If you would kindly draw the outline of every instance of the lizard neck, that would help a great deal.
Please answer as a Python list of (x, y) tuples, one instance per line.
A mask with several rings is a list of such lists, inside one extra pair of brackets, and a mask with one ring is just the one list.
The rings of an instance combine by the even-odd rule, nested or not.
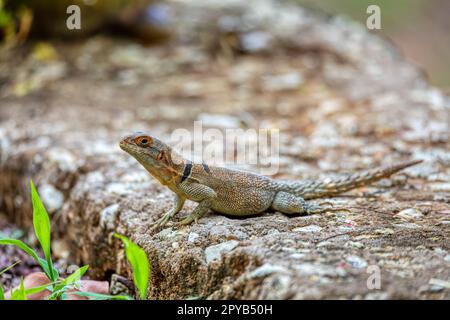
[(169, 158), (164, 161), (159, 162), (157, 166), (151, 161), (143, 161), (142, 164), (149, 173), (154, 177), (162, 184), (171, 188), (175, 188), (177, 184), (181, 181), (184, 171), (186, 167), (190, 161), (185, 159), (178, 154), (172, 151)]

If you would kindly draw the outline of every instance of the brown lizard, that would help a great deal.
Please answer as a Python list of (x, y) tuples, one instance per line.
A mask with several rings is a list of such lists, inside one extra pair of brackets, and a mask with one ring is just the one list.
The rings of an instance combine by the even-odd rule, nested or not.
[(389, 176), (407, 167), (420, 163), (423, 160), (414, 160), (389, 166), (385, 166), (335, 179), (295, 181), (287, 180), (276, 180), (259, 174), (226, 168), (209, 166), (204, 163), (194, 163), (185, 159), (165, 143), (154, 137), (139, 132), (121, 139), (120, 147), (135, 158), (153, 176), (161, 183), (173, 191), (176, 195), (173, 207), (155, 223), (155, 227), (162, 227), (177, 213), (182, 209), (186, 199), (198, 202), (197, 207), (179, 224), (184, 225), (198, 220), (210, 209), (223, 214), (239, 216), (249, 216), (262, 213), (270, 209), (289, 215), (296, 214), (311, 214), (324, 212), (331, 209), (322, 206), (310, 204), (305, 201), (317, 198), (332, 197), (352, 189), (364, 186)]

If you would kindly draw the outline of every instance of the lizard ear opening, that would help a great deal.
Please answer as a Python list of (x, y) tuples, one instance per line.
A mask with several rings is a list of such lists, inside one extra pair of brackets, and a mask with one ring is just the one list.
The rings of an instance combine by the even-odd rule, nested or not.
[(134, 141), (136, 144), (142, 147), (145, 147), (151, 145), (153, 143), (153, 139), (151, 137), (147, 136), (140, 136), (136, 138), (135, 137)]
[(160, 161), (170, 167), (173, 166), (173, 165), (170, 153), (166, 150), (161, 150), (156, 157), (156, 160), (159, 161)]

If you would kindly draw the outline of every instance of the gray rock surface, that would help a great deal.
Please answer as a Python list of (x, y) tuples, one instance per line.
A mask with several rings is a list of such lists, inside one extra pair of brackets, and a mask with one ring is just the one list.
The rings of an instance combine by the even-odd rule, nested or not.
[[(450, 180), (449, 126), (450, 98), (429, 85), (420, 71), (405, 61), (391, 44), (361, 27), (341, 18), (325, 17), (287, 2), (252, 0), (243, 2), (229, 1), (169, 2), (179, 23), (174, 43), (148, 48), (127, 41), (98, 36), (78, 44), (53, 43), (59, 58), (54, 61), (38, 61), (29, 52), (11, 53), (8, 64), (1, 62), (6, 84), (0, 88), (0, 209), (10, 220), (26, 227), (32, 224), (27, 182), (32, 177), (38, 186), (51, 185), (64, 196), (64, 205), (53, 213), (54, 235), (67, 243), (75, 263), (89, 264), (91, 277), (104, 278), (113, 272), (131, 276), (120, 242), (112, 237), (113, 231), (127, 235), (148, 253), (152, 268), (149, 293), (154, 299), (201, 297), (213, 299), (394, 298), (449, 298), (450, 198), (447, 185)], [(118, 148), (119, 137), (132, 131), (147, 130), (167, 141), (173, 128), (190, 128), (200, 114), (220, 114), (240, 118), (243, 111), (253, 116), (257, 126), (281, 128), (280, 169), (277, 178), (298, 179), (331, 176), (399, 160), (422, 158), (425, 162), (375, 186), (357, 190), (332, 200), (350, 210), (311, 216), (289, 218), (278, 213), (269, 213), (246, 219), (235, 219), (211, 213), (196, 224), (177, 229), (171, 225), (158, 232), (150, 231), (150, 224), (171, 206), (172, 194), (148, 175), (137, 163)], [(62, 65), (58, 78), (45, 78), (24, 95), (22, 79), (39, 79), (35, 65), (49, 66)], [(371, 265), (380, 269), (381, 288), (377, 289), (367, 287)], [(243, 47), (226, 45), (225, 26), (243, 43)], [(175, 220), (181, 219), (194, 208), (189, 202)], [(248, 37), (256, 32), (268, 34), (255, 40)], [(240, 54), (254, 49), (261, 48), (261, 54)], [(228, 17), (221, 23), (216, 17)], [(258, 3), (261, 10), (253, 10)]]

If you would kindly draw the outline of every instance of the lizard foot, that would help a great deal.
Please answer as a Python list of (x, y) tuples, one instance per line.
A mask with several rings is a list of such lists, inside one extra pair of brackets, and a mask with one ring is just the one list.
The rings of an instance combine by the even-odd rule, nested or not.
[(189, 215), (181, 221), (176, 224), (178, 226), (182, 226), (191, 224), (193, 222), (197, 223), (198, 221), (198, 217), (192, 214)]
[(152, 224), (151, 230), (155, 230), (160, 228), (164, 226), (165, 226), (172, 216), (171, 214), (167, 213), (162, 216), (162, 217)]
[(177, 225), (178, 226), (188, 225), (195, 221), (195, 224), (201, 218), (202, 218), (209, 209), (210, 207), (210, 201), (208, 200), (203, 200), (203, 201), (199, 203), (199, 205), (195, 208), (193, 212), (189, 214), (186, 218), (179, 222)]

